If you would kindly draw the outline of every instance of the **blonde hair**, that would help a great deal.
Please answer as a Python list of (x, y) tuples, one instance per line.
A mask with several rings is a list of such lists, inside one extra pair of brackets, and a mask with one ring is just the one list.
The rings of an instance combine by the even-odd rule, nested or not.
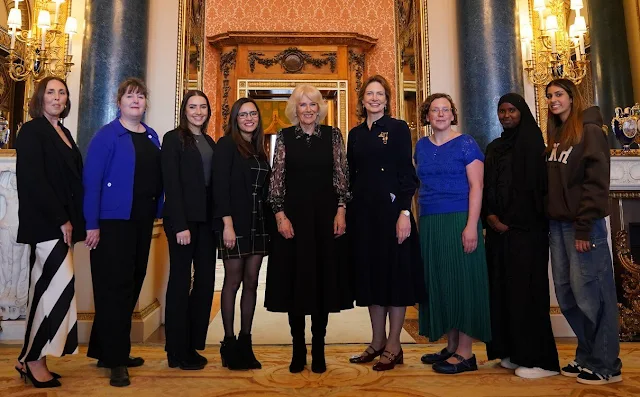
[(314, 86), (307, 84), (301, 84), (296, 87), (289, 98), (285, 110), (285, 114), (294, 126), (300, 123), (297, 114), (297, 107), (303, 96), (307, 96), (312, 101), (318, 104), (319, 110), (317, 118), (317, 124), (326, 117), (328, 110), (328, 106), (324, 100), (319, 90)]

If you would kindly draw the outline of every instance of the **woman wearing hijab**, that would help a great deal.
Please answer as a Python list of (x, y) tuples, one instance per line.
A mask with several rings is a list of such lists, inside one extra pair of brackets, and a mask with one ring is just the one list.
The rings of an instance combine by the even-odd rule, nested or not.
[(485, 242), (487, 262), (489, 271), (492, 341), (487, 344), (488, 359), (500, 359), (503, 367), (515, 370), (515, 374), (524, 378), (540, 378), (559, 374), (559, 361), (549, 315), (548, 254), (549, 250), (548, 227), (543, 204), (546, 187), (545, 147), (541, 131), (523, 97), (513, 92), (501, 97), (498, 104), (498, 117), (504, 129), (500, 137), (489, 144), (486, 150), (483, 203), (483, 215), (487, 229)]

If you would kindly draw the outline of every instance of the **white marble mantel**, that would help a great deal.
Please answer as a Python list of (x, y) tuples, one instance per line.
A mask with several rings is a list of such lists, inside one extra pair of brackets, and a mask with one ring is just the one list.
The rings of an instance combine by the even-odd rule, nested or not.
[(640, 190), (640, 153), (637, 153), (639, 155), (613, 155), (611, 158), (610, 185), (610, 190), (615, 191), (619, 191)]
[(0, 155), (0, 315), (5, 320), (14, 320), (25, 315), (28, 297), (28, 282), (29, 246), (16, 243), (18, 224), (18, 202), (15, 169), (15, 151), (3, 151)]

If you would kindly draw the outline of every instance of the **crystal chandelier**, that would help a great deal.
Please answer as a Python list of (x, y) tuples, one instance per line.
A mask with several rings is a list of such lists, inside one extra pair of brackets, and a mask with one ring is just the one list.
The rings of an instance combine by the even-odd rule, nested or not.
[[(34, 0), (34, 18), (31, 24), (31, 28), (22, 26), (22, 16), (18, 4), (21, 0), (14, 0), (14, 7), (10, 10), (8, 18), (8, 27), (11, 38), (10, 51), (8, 57), (8, 69), (10, 77), (16, 81), (31, 79), (38, 81), (48, 76), (54, 76), (65, 79), (73, 65), (71, 48), (72, 36), (77, 33), (77, 20), (72, 17), (63, 18), (70, 13), (70, 0), (66, 7), (66, 12), (61, 12), (61, 6), (66, 0)], [(16, 41), (24, 43), (24, 54), (19, 54), (16, 50)], [(52, 20), (50, 9), (56, 9)]]
[(526, 63), (525, 70), (531, 82), (538, 86), (544, 86), (554, 79), (561, 78), (569, 79), (577, 85), (581, 83), (587, 72), (588, 61), (585, 51), (584, 37), (588, 30), (584, 16), (580, 15), (580, 11), (583, 7), (583, 0), (570, 0), (570, 8), (576, 12), (574, 22), (567, 31), (565, 20), (565, 0), (533, 0), (533, 10), (537, 12), (540, 23), (539, 34), (534, 36), (534, 30), (531, 24), (524, 24), (521, 28), (521, 39), (523, 43)]

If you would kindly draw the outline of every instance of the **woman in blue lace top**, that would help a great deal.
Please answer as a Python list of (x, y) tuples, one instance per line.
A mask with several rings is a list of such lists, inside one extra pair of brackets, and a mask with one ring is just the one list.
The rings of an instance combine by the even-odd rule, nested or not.
[(448, 346), (438, 353), (424, 355), (421, 362), (432, 365), (436, 372), (450, 374), (477, 370), (476, 359), (472, 352), (473, 339), (487, 341), (491, 339), (487, 268), (481, 226), (479, 219), (482, 200), (484, 157), (475, 140), (471, 136), (454, 131), (451, 126), (457, 124), (457, 109), (449, 95), (438, 93), (428, 97), (422, 107), (422, 122), (431, 125), (434, 134), (418, 141), (415, 151), (415, 160), (421, 185), (419, 191), (420, 219), (420, 236), (429, 300), (420, 305), (420, 333), (435, 341), (446, 333), (448, 337)]

